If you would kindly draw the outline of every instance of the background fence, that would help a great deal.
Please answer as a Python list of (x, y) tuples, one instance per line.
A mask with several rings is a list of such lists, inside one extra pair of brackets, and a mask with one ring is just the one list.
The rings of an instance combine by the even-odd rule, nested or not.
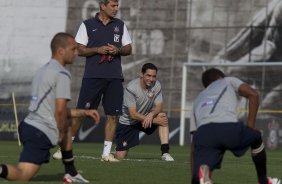
[[(257, 127), (262, 133), (266, 144), (268, 148), (273, 149), (279, 146), (282, 146), (282, 133), (281, 124), (282, 120), (281, 116), (282, 110), (281, 103), (279, 103), (282, 99), (282, 95), (281, 91), (282, 87), (280, 78), (278, 76), (280, 75), (282, 68), (282, 63), (270, 62), (265, 62), (261, 63), (245, 63), (241, 64), (235, 63), (185, 63), (183, 66), (183, 75), (182, 88), (181, 103), (180, 126), (180, 145), (184, 145), (185, 141), (189, 132), (189, 120), (191, 116), (192, 103), (195, 98), (203, 88), (201, 77), (201, 73), (208, 68), (215, 67), (220, 69), (228, 76), (232, 76), (237, 77), (249, 84), (259, 92), (260, 96), (260, 105), (257, 117)], [(244, 98), (238, 98), (239, 102), (237, 108), (238, 112), (238, 116), (241, 121), (246, 122), (248, 113), (248, 101)]]
[[(144, 0), (119, 0), (120, 10), (117, 16), (126, 22), (133, 41), (133, 55), (122, 58), (125, 81), (124, 85), (133, 78), (137, 77), (141, 66), (146, 62), (152, 62), (159, 67), (158, 77), (163, 86), (163, 92), (165, 100), (164, 107), (170, 118), (180, 118), (182, 79), (182, 69), (183, 63), (190, 63), (223, 62), (232, 63), (281, 62), (281, 24), (282, 0), (254, 0), (250, 1), (240, 0), (164, 0), (160, 1)], [(49, 43), (55, 32), (66, 31), (75, 35), (80, 23), (84, 20), (94, 15), (99, 10), (98, 0), (47, 0), (43, 1), (31, 0), (0, 0), (0, 23), (1, 27), (0, 60), (0, 123), (6, 122), (6, 104), (11, 102), (11, 93), (15, 92), (18, 104), (26, 104), (19, 107), (19, 114), (24, 114), (28, 105), (31, 80), (35, 70), (48, 61), (50, 54)], [(84, 68), (85, 58), (78, 57), (73, 65), (68, 67), (72, 74), (72, 99), (71, 106), (75, 106), (77, 99)]]

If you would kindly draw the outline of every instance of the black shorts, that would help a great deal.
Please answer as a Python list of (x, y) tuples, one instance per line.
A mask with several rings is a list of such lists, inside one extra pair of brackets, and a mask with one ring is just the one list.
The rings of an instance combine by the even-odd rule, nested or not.
[(242, 123), (212, 123), (202, 126), (193, 134), (194, 154), (193, 156), (194, 160), (193, 174), (196, 175), (198, 172), (200, 165), (205, 164), (209, 166), (211, 170), (218, 169), (221, 167), (221, 163), (225, 152), (227, 150), (231, 151), (235, 156), (239, 157), (243, 155), (251, 146), (255, 142), (261, 139), (261, 134), (259, 131), (249, 128)]
[(157, 129), (158, 125), (154, 125), (154, 124), (149, 128), (144, 129), (142, 126), (141, 122), (140, 122), (133, 125), (126, 125), (119, 123), (117, 127), (116, 134), (116, 151), (123, 151), (128, 150), (133, 147), (139, 144), (139, 132), (141, 131), (147, 134), (148, 135), (150, 135)]
[(19, 131), (20, 139), (23, 145), (23, 147), (22, 151), (20, 155), (19, 162), (25, 162), (32, 163), (38, 165), (40, 165), (44, 163), (48, 163), (50, 158), (50, 149), (54, 147), (53, 146), (49, 139), (43, 132), (36, 128), (22, 121), (19, 127)]
[(123, 93), (123, 89), (122, 80), (120, 79), (108, 79), (88, 78), (83, 78), (77, 105), (77, 108), (84, 109), (97, 109), (100, 103), (100, 102), (102, 98), (102, 104), (106, 115), (111, 115), (115, 116), (117, 115), (121, 115), (122, 111)]

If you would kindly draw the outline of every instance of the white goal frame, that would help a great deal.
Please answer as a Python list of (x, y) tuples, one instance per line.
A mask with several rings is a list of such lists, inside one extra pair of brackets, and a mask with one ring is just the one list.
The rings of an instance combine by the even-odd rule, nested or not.
[[(282, 61), (280, 62), (266, 62), (246, 63), (235, 63), (237, 62), (229, 63), (193, 63), (187, 62), (183, 64), (182, 71), (182, 84), (181, 99), (180, 118), (180, 125), (179, 144), (181, 146), (183, 146), (185, 141), (185, 117), (187, 109), (185, 109), (186, 107), (186, 101), (187, 89), (187, 85), (186, 85), (189, 80), (187, 77), (188, 68), (192, 66), (212, 67), (229, 66), (234, 66), (238, 67), (243, 66), (251, 67), (264, 66), (282, 66)], [(190, 119), (190, 117), (186, 117), (189, 119)]]

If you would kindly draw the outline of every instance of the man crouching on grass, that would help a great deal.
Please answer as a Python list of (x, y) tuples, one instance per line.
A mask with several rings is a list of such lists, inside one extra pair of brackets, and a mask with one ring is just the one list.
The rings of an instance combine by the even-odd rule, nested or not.
[(156, 80), (158, 68), (154, 64), (150, 63), (147, 63), (142, 66), (140, 77), (133, 80), (126, 86), (124, 93), (122, 112), (117, 129), (116, 142), (116, 150), (115, 157), (118, 159), (122, 159), (126, 157), (130, 148), (135, 146), (139, 144), (139, 132), (141, 131), (149, 135), (153, 133), (158, 128), (161, 145), (161, 159), (165, 161), (174, 161), (174, 160), (169, 153), (169, 130), (168, 119), (166, 115), (162, 110), (163, 99), (161, 91), (161, 86), (160, 81)]
[(59, 143), (62, 149), (63, 161), (65, 172), (63, 179), (64, 182), (69, 183), (75, 182), (82, 183), (89, 183), (89, 181), (83, 178), (77, 171), (74, 165), (74, 159), (72, 151), (72, 137), (70, 119), (76, 117), (83, 117), (87, 116), (92, 118), (97, 124), (101, 118), (96, 110), (67, 109), (67, 103), (71, 98), (71, 90), (70, 86), (71, 82), (71, 76), (69, 72), (65, 67), (66, 64), (72, 64), (74, 58), (77, 54), (76, 43), (72, 35), (65, 33), (59, 33), (54, 36), (51, 42), (52, 59), (43, 66), (36, 74), (32, 82), (32, 95), (29, 108), (29, 113), (25, 119), (19, 124), (19, 133), (23, 146), (22, 151), (20, 155), (19, 162), (16, 166), (5, 164), (0, 164), (0, 177), (10, 180), (18, 180), (27, 181), (36, 175), (43, 163), (48, 163), (50, 158), (50, 149)]

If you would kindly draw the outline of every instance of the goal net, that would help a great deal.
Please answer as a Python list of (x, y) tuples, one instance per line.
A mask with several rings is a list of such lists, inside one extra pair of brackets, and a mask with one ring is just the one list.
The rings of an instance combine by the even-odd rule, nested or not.
[[(265, 142), (268, 148), (274, 149), (275, 148), (282, 145), (282, 120), (281, 116), (282, 110), (282, 79), (281, 75), (282, 71), (282, 62), (262, 62), (260, 63), (246, 63), (242, 64), (234, 63), (186, 63), (183, 65), (181, 103), (180, 126), (180, 145), (184, 145), (184, 143), (189, 143), (189, 122), (191, 114), (192, 103), (195, 98), (203, 88), (201, 80), (201, 76), (203, 71), (209, 68), (215, 67), (223, 71), (226, 76), (234, 76), (249, 84), (256, 89), (257, 89), (260, 95), (260, 105), (257, 117), (256, 127), (261, 130)], [(245, 98), (240, 98), (238, 106), (238, 116), (241, 121), (245, 122), (247, 115), (247, 102)]]

